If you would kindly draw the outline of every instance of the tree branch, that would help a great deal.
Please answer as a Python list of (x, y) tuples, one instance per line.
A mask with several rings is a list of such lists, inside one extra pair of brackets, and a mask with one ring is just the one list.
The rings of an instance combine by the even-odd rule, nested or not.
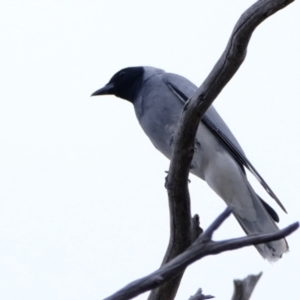
[[(262, 272), (257, 275), (250, 275), (245, 278), (246, 279), (240, 280), (234, 280), (234, 293), (231, 300), (249, 300), (256, 285), (262, 275)], [(216, 297), (209, 295), (203, 295), (202, 290), (203, 289), (199, 288), (195, 295), (191, 296), (188, 300), (198, 300), (211, 299)]]
[(179, 255), (156, 271), (148, 275), (129, 284), (114, 294), (104, 299), (107, 300), (125, 300), (130, 299), (146, 291), (156, 288), (184, 271), (186, 267), (205, 256), (217, 254), (222, 252), (241, 248), (247, 246), (265, 243), (283, 238), (287, 236), (299, 228), (299, 223), (297, 222), (290, 225), (285, 228), (278, 231), (278, 232), (266, 234), (257, 234), (245, 237), (216, 242), (211, 240), (211, 237), (213, 233), (224, 221), (231, 213), (230, 208), (226, 208), (226, 210), (213, 222), (208, 231), (204, 232), (186, 251)]
[[(188, 182), (189, 168), (194, 152), (194, 142), (197, 129), (202, 116), (218, 95), (240, 67), (246, 56), (247, 46), (253, 32), (258, 25), (270, 16), (295, 0), (265, 0), (257, 2), (244, 12), (235, 26), (224, 52), (206, 79), (194, 95), (187, 103), (184, 108), (174, 139), (174, 147), (173, 154), (166, 183), (168, 191), (170, 216), (170, 235), (169, 244), (163, 262), (163, 264), (169, 261), (185, 250), (193, 241), (193, 237), (197, 236), (192, 230), (191, 223), (190, 200), (188, 188)], [(184, 271), (180, 274), (170, 282), (156, 290), (151, 292), (148, 300), (155, 300), (174, 299)]]
[(199, 288), (196, 293), (196, 294), (190, 297), (189, 300), (199, 300), (212, 299), (216, 297), (209, 295), (203, 295), (202, 290), (203, 289)]
[(256, 285), (262, 274), (262, 273), (257, 274), (259, 275), (250, 275), (245, 278), (246, 279), (240, 280), (234, 280), (234, 293), (232, 299), (233, 300), (249, 300)]

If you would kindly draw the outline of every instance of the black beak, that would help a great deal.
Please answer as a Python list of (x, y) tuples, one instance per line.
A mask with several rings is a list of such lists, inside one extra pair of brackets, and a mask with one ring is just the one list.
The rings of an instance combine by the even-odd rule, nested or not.
[(91, 95), (91, 96), (106, 95), (113, 94), (114, 86), (114, 84), (110, 83), (107, 84), (102, 88), (96, 91), (92, 94)]

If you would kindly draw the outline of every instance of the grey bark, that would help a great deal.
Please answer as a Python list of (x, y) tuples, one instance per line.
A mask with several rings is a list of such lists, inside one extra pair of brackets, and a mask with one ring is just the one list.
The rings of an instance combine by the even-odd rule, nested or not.
[(264, 243), (283, 238), (295, 231), (299, 226), (298, 222), (294, 223), (283, 229), (277, 232), (268, 234), (253, 235), (239, 238), (216, 242), (211, 239), (214, 232), (219, 228), (226, 218), (228, 218), (231, 213), (230, 207), (226, 209), (209, 227), (189, 248), (169, 262), (165, 264), (159, 269), (152, 273), (127, 285), (116, 293), (104, 299), (107, 300), (125, 300), (130, 299), (142, 293), (155, 288), (172, 279), (179, 274), (182, 273), (185, 268), (194, 262), (208, 255), (214, 255), (226, 251), (237, 249), (248, 246)]
[[(195, 95), (185, 105), (177, 131), (174, 136), (174, 149), (166, 184), (168, 190), (170, 217), (170, 235), (169, 244), (163, 262), (163, 264), (169, 261), (181, 253), (192, 243), (194, 234), (191, 227), (190, 196), (189, 197), (188, 182), (189, 168), (194, 152), (194, 142), (197, 129), (202, 116), (218, 95), (240, 67), (246, 56), (247, 46), (253, 32), (260, 23), (279, 10), (290, 4), (294, 0), (265, 0), (257, 2), (245, 11), (240, 18), (234, 28), (224, 52), (206, 79), (197, 91)], [(159, 300), (174, 299), (182, 277), (185, 270), (171, 281), (150, 293), (148, 300)]]
[(190, 297), (189, 300), (201, 300), (212, 299), (215, 297), (210, 295), (205, 295), (202, 293), (202, 289), (201, 288), (197, 290), (196, 294)]
[(234, 293), (232, 299), (233, 300), (249, 300), (256, 285), (262, 274), (261, 272), (260, 274), (256, 275), (251, 275), (247, 276), (244, 280), (234, 280)]
[[(260, 278), (262, 274), (262, 273), (257, 274), (259, 275), (250, 275), (245, 278), (246, 279), (240, 280), (234, 280), (234, 292), (231, 300), (249, 300), (256, 285)], [(188, 300), (198, 300), (211, 299), (216, 297), (209, 295), (204, 295), (201, 290), (203, 289), (199, 288), (195, 295), (191, 296)]]
[(170, 212), (170, 225), (171, 229), (169, 245), (161, 268), (147, 276), (133, 282), (105, 300), (120, 300), (130, 299), (146, 291), (160, 287), (152, 292), (149, 297), (150, 300), (169, 300), (175, 297), (182, 276), (186, 267), (195, 261), (205, 256), (256, 244), (268, 242), (285, 237), (299, 227), (299, 223), (295, 223), (276, 233), (250, 236), (226, 241), (216, 242), (211, 240), (213, 232), (217, 229), (230, 213), (228, 209), (192, 244), (199, 230), (193, 226), (190, 210), (190, 200), (188, 186), (189, 167), (194, 153), (194, 141), (197, 128), (202, 116), (218, 95), (240, 67), (245, 58), (248, 43), (255, 28), (268, 17), (294, 1), (292, 0), (261, 0), (252, 5), (239, 19), (235, 27), (224, 52), (206, 79), (191, 99), (185, 105), (177, 131), (174, 137), (174, 149), (166, 184), (168, 192)]

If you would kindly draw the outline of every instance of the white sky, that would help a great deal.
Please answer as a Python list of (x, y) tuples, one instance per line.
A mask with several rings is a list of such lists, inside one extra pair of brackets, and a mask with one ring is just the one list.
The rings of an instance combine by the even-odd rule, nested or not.
[[(127, 66), (150, 65), (183, 75), (199, 85), (204, 79), (224, 49), (233, 27), (240, 15), (253, 1), (34, 1), (16, 1), (2, 0), (0, 4), (0, 75), (1, 81), (0, 98), (0, 299), (64, 299), (102, 299), (130, 282), (155, 270), (160, 264), (167, 245), (169, 229), (167, 194), (164, 188), (164, 179), (169, 163), (152, 145), (139, 126), (131, 104), (113, 97), (90, 98), (90, 94), (105, 84), (116, 71)], [(240, 142), (251, 161), (283, 202), (290, 214), (285, 215), (254, 181), (256, 189), (280, 214), (282, 227), (300, 219), (299, 188), (300, 123), (299, 119), (300, 71), (299, 13), (300, 7), (297, 1), (259, 26), (250, 43), (247, 60), (216, 101), (215, 105)], [(281, 261), (272, 265), (262, 259), (253, 247), (205, 258), (191, 266), (185, 275), (176, 299), (186, 299), (201, 286), (206, 294), (213, 294), (219, 299), (231, 299), (233, 279), (264, 272), (252, 299), (295, 299), (299, 294), (300, 236), (297, 232), (289, 238), (290, 252)], [(192, 212), (200, 214), (202, 228), (206, 228), (225, 207), (222, 201), (199, 178), (191, 177)], [(217, 233), (216, 240), (242, 236), (243, 232), (232, 216)], [(147, 293), (137, 298), (146, 299)]]

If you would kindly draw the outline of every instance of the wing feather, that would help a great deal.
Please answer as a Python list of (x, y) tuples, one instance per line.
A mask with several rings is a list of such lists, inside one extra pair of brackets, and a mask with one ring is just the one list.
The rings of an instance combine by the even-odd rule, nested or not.
[[(239, 165), (246, 167), (256, 178), (259, 182), (264, 188), (267, 192), (276, 202), (281, 208), (285, 212), (287, 212), (285, 208), (273, 191), (247, 158), (244, 152), (239, 144), (225, 123), (214, 108), (215, 107), (211, 106), (204, 115), (201, 120), (222, 143), (228, 150), (235, 159)], [(178, 98), (183, 104), (196, 92), (197, 88), (196, 86), (185, 78), (174, 74), (167, 73), (163, 75), (163, 79), (170, 89)]]

